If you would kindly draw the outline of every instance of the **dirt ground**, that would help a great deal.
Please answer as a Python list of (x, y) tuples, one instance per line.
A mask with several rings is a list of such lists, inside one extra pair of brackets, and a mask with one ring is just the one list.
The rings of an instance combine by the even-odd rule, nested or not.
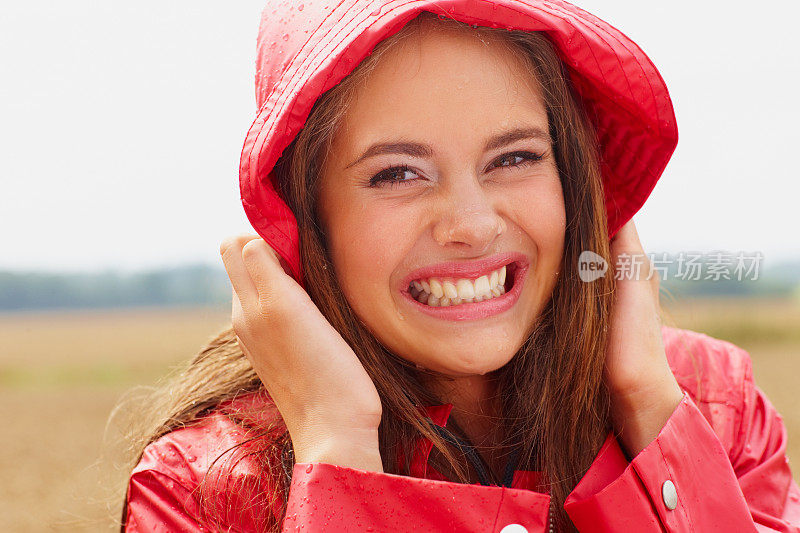
[(126, 476), (125, 465), (120, 463), (124, 450), (119, 440), (123, 429), (118, 423), (106, 428), (111, 411), (124, 395), (138, 385), (152, 385), (179, 363), (198, 351), (201, 346), (229, 323), (229, 313), (227, 309), (158, 309), (127, 311), (56, 312), (34, 314), (0, 315), (0, 416), (4, 428), (0, 435), (0, 468), (4, 481), (0, 486), (0, 532), (40, 531), (89, 532), (113, 530), (120, 513)]
[[(191, 356), (229, 322), (228, 308), (191, 309), (0, 314), (0, 420), (4, 421), (0, 438), (0, 468), (4, 481), (0, 486), (0, 531), (112, 531), (120, 511), (126, 475), (118, 422), (106, 427), (112, 409), (127, 391), (138, 385), (151, 385), (180, 362)], [(727, 339), (748, 350), (753, 358), (757, 383), (767, 394), (783, 416), (789, 432), (789, 456), (791, 465), (800, 465), (800, 405), (795, 394), (800, 381), (800, 305), (796, 302), (768, 300), (704, 300), (665, 304), (670, 323)], [(800, 466), (795, 466), (795, 479), (799, 479)]]

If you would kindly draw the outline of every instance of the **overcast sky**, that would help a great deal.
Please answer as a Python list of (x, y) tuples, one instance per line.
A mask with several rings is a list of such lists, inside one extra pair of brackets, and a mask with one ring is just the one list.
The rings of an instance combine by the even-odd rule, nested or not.
[[(0, 239), (0, 269), (68, 270), (139, 269), (195, 262), (218, 264), (218, 244), (226, 235), (252, 231), (243, 213), (238, 194), (238, 162), (244, 136), (255, 115), (253, 83), (255, 40), (262, 1), (210, 2), (29, 0), (4, 4), (0, 21)], [(762, 5), (727, 1), (690, 1), (593, 0), (575, 3), (611, 23), (637, 42), (660, 69), (673, 97), (681, 139), (670, 165), (642, 211), (635, 218), (646, 251), (656, 252), (727, 250), (764, 252), (764, 266), (783, 259), (800, 257), (800, 176), (797, 159), (800, 148), (800, 71), (797, 3), (786, 0)]]

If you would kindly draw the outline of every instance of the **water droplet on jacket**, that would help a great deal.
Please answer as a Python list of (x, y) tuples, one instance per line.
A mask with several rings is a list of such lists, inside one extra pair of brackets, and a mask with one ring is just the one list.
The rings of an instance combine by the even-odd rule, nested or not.
[(187, 461), (191, 463), (196, 461), (196, 456), (190, 454), (186, 456)]
[(384, 5), (379, 4), (376, 9), (375, 9), (369, 14), (374, 17), (380, 16), (383, 6)]
[(298, 7), (298, 11), (303, 11), (304, 7), (304, 4), (300, 4)]
[(309, 464), (306, 469), (306, 473), (310, 473), (313, 469), (313, 465), (311, 464)]
[(289, 34), (284, 34), (283, 36), (283, 40), (286, 41), (290, 40), (289, 39)]

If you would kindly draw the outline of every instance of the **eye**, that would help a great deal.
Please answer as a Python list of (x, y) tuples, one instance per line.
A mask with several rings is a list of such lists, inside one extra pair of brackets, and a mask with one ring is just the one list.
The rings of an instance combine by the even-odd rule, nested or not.
[[(392, 166), (380, 171), (369, 179), (369, 187), (379, 187), (387, 184), (391, 187), (398, 184), (405, 184), (419, 180), (417, 171), (406, 165)], [(536, 162), (542, 159), (544, 155), (526, 151), (517, 151), (502, 155), (491, 164), (487, 170), (491, 170), (495, 168), (509, 168), (522, 167)]]
[(522, 167), (536, 162), (542, 159), (543, 155), (526, 151), (517, 151), (502, 155), (498, 158), (490, 165), (489, 170), (496, 168)]
[[(404, 165), (387, 168), (379, 172), (371, 178), (370, 177), (369, 184), (371, 186), (380, 186), (386, 182), (390, 186), (402, 183), (407, 183), (413, 181), (417, 181), (412, 177), (417, 175), (416, 173), (412, 168)], [(410, 175), (412, 178), (406, 179)]]

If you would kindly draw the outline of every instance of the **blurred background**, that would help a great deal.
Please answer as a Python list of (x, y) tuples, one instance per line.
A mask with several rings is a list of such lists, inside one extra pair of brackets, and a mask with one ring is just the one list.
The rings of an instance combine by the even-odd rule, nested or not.
[[(4, 72), (0, 101), (0, 243), (0, 450), (0, 472), (0, 531), (96, 531), (110, 529), (118, 516), (127, 473), (121, 459), (118, 424), (107, 424), (112, 409), (134, 386), (155, 384), (229, 323), (230, 289), (217, 250), (225, 236), (252, 231), (239, 203), (237, 175), (240, 148), (255, 113), (253, 90), (255, 39), (263, 1), (213, 2), (117, 2), (34, 0), (4, 5), (0, 19), (0, 63)], [(789, 431), (789, 458), (797, 479), (800, 468), (800, 405), (793, 394), (800, 383), (800, 248), (797, 200), (800, 190), (796, 160), (800, 106), (795, 94), (800, 78), (797, 4), (785, 0), (761, 11), (732, 2), (674, 2), (658, 4), (628, 0), (588, 0), (575, 3), (620, 28), (644, 49), (661, 71), (673, 96), (681, 139), (670, 166), (635, 220), (645, 249), (664, 261), (662, 301), (667, 322), (733, 342), (751, 353), (757, 381), (782, 414)], [(748, 257), (747, 270), (736, 275), (736, 258)]]

